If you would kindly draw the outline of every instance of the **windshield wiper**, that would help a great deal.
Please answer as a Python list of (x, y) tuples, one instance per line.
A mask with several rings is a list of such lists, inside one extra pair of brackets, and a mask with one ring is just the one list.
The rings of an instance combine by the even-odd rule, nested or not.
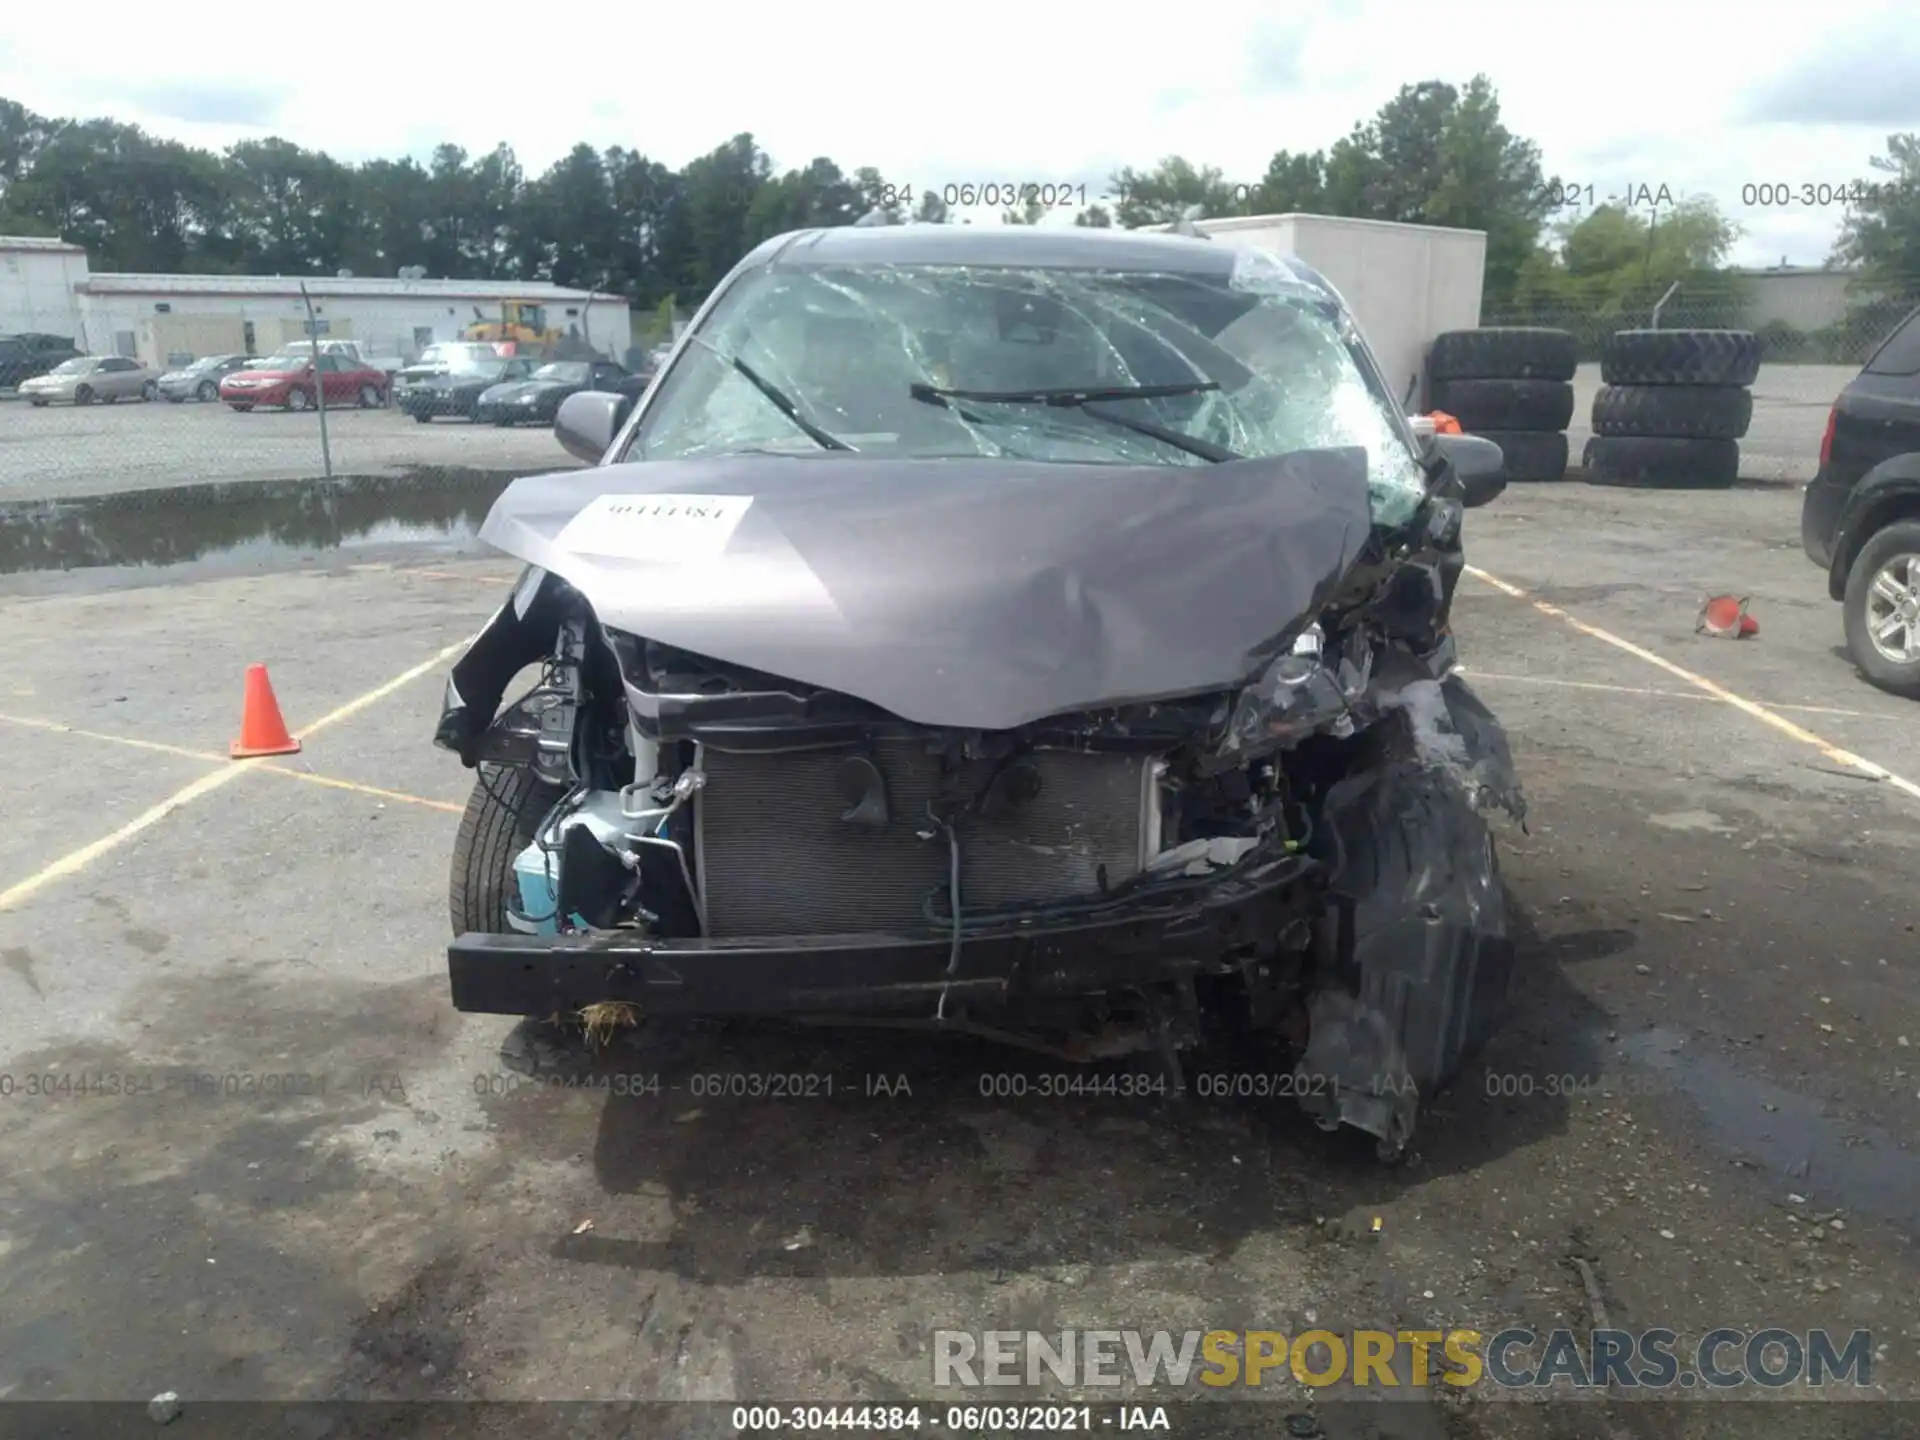
[(1190, 383), (1148, 386), (1008, 391), (980, 391), (941, 388), (915, 382), (910, 388), (913, 399), (951, 409), (950, 400), (979, 404), (1027, 404), (1078, 409), (1095, 418), (1138, 433), (1217, 464), (1244, 458), (1229, 449), (1159, 424), (1090, 407), (1094, 402), (1175, 397), (1221, 390), (1218, 381), (1203, 381)]
[(854, 447), (813, 423), (802, 414), (796, 402), (739, 357), (729, 355), (696, 333), (690, 338), (741, 374), (791, 421), (822, 449), (856, 452)]

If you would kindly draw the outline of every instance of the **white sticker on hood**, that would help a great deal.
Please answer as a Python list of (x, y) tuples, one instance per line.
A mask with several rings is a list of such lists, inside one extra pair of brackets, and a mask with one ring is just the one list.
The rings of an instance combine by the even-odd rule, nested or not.
[(602, 494), (583, 508), (556, 536), (556, 545), (579, 553), (669, 562), (721, 554), (752, 503), (752, 496), (655, 494), (649, 495)]

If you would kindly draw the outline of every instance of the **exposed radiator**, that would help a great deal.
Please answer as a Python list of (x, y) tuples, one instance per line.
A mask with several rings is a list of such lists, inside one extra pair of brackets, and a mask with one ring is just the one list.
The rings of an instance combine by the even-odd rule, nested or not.
[[(697, 850), (710, 934), (717, 938), (923, 930), (928, 894), (948, 884), (950, 855), (944, 831), (925, 841), (917, 833), (932, 828), (927, 806), (941, 794), (941, 761), (913, 739), (885, 739), (866, 747), (763, 754), (704, 750), (706, 782), (696, 801)], [(1102, 865), (1110, 885), (1138, 875), (1149, 802), (1157, 805), (1151, 761), (1140, 757), (1036, 750), (1025, 759), (1038, 779), (1037, 790), (996, 818), (970, 812), (960, 817), (962, 911), (1097, 895)], [(850, 757), (865, 755), (884, 776), (888, 818), (879, 829), (849, 824), (841, 769)], [(994, 772), (991, 763), (975, 762), (968, 773), (983, 786)]]

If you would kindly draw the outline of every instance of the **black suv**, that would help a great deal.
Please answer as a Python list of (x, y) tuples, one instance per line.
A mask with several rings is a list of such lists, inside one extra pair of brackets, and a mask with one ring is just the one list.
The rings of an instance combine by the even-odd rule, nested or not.
[(1842, 392), (1831, 410), (1821, 448), (1819, 472), (1805, 492), (1802, 521), (1803, 545), (1811, 560), (1829, 570), (1829, 594), (1843, 603), (1844, 631), (1853, 661), (1873, 684), (1892, 693), (1920, 700), (1920, 309), (1914, 311), (1896, 328)]
[(46, 373), (63, 362), (82, 354), (69, 337), (38, 333), (0, 334), (0, 389), (16, 388), (24, 381)]

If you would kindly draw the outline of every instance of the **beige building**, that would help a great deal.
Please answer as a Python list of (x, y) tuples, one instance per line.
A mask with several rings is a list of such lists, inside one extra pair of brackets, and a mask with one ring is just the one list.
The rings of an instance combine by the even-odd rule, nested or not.
[(1772, 322), (1784, 322), (1801, 331), (1817, 331), (1842, 321), (1849, 309), (1848, 285), (1857, 277), (1852, 270), (1783, 265), (1775, 267), (1734, 270), (1751, 299), (1746, 322), (1755, 330)]
[[(0, 236), (0, 333), (27, 331), (67, 336), (88, 353), (123, 355), (160, 367), (199, 355), (230, 353), (264, 354), (306, 334), (306, 306), (297, 277), (91, 273), (84, 249), (50, 239)], [(632, 344), (630, 312), (625, 297), (542, 283), (341, 276), (305, 277), (307, 294), (329, 338), (357, 340), (369, 353), (410, 357), (432, 342), (458, 339), (463, 328), (478, 320), (498, 320), (504, 302), (515, 301), (542, 306), (545, 325), (584, 340), (595, 349), (618, 360)]]

